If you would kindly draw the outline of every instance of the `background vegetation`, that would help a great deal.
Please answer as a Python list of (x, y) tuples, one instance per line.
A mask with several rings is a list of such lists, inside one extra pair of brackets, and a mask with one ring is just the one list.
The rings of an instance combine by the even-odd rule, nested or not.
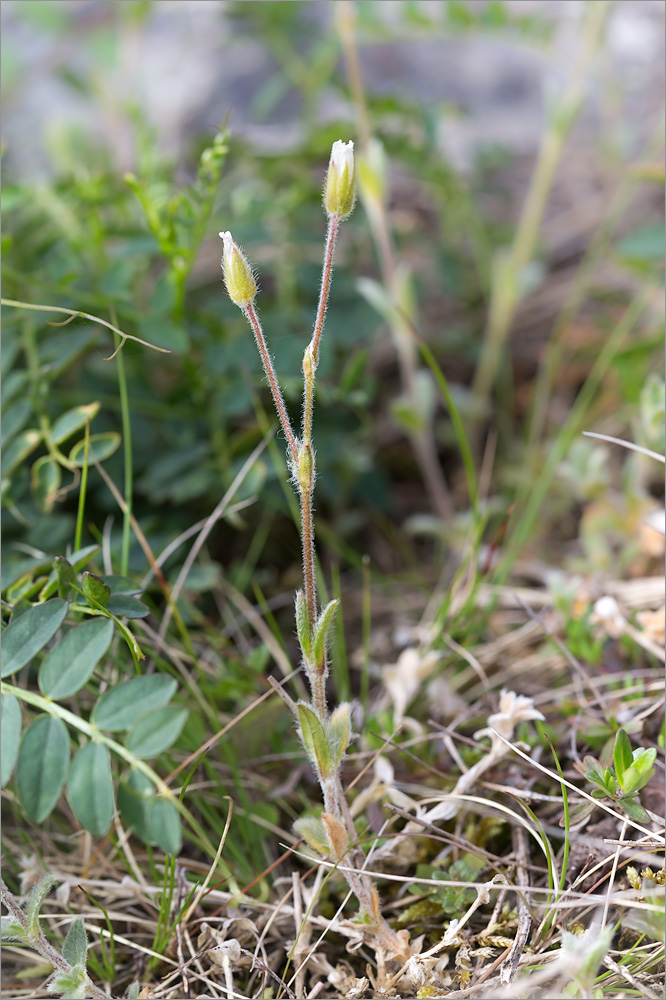
[[(89, 932), (88, 973), (99, 988), (117, 997), (137, 978), (145, 996), (371, 996), (380, 986), (406, 995), (553, 996), (658, 996), (663, 960), (662, 840), (664, 731), (660, 661), (663, 642), (663, 468), (656, 458), (581, 436), (591, 430), (664, 454), (662, 4), (515, 4), (495, 2), (276, 3), (3, 3), (3, 576), (3, 764), (5, 881), (19, 897), (46, 871), (61, 881), (40, 925), (57, 948), (80, 913)], [(317, 532), (322, 597), (343, 597), (332, 649), (331, 699), (354, 701), (357, 733), (344, 777), (362, 837), (382, 835), (375, 871), (407, 880), (379, 882), (388, 920), (439, 951), (400, 979), (398, 966), (366, 972), (369, 952), (344, 950), (349, 925), (328, 924), (344, 899), (344, 882), (283, 851), (296, 843), (291, 823), (322, 805), (287, 712), (267, 684), (298, 667), (292, 596), (300, 581), (300, 543), (279, 434), (251, 335), (220, 285), (218, 230), (231, 230), (259, 271), (261, 318), (293, 417), (300, 408), (300, 371), (318, 297), (324, 229), (320, 190), (332, 142), (342, 137), (367, 156), (359, 206), (341, 233), (316, 390)], [(528, 714), (506, 738), (531, 745), (531, 758), (499, 751), (433, 840), (410, 833), (413, 850), (389, 846), (415, 804), (449, 790), (489, 753), (483, 730), (505, 688), (532, 699), (544, 722)], [(41, 996), (49, 969), (32, 951), (9, 944), (4, 996)], [(514, 889), (474, 890), (500, 874)], [(80, 965), (81, 939), (68, 950)]]

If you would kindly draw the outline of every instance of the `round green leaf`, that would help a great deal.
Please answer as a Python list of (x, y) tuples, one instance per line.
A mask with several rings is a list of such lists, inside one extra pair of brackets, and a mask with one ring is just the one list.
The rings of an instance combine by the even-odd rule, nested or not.
[(131, 728), (139, 717), (150, 710), (167, 704), (173, 696), (177, 688), (177, 681), (173, 678), (159, 674), (133, 678), (116, 686), (101, 697), (93, 710), (91, 720), (98, 728), (113, 732)]
[(43, 694), (55, 700), (69, 697), (81, 689), (89, 679), (98, 663), (108, 650), (113, 638), (114, 624), (110, 619), (97, 617), (75, 627), (50, 652), (41, 664), (38, 681)]
[(166, 854), (179, 854), (182, 844), (181, 826), (179, 814), (174, 804), (164, 797), (154, 799), (148, 808), (148, 824), (152, 838)]
[(99, 743), (89, 742), (78, 751), (72, 762), (67, 783), (67, 798), (74, 813), (83, 827), (96, 836), (104, 836), (110, 827), (114, 809), (114, 801), (109, 752), (105, 746)]
[(3, 477), (9, 478), (13, 472), (37, 446), (42, 438), (42, 433), (34, 429), (30, 429), (19, 434), (8, 448), (3, 451), (3, 468), (2, 466)]
[(4, 677), (16, 672), (28, 663), (53, 637), (64, 620), (68, 607), (67, 601), (60, 599), (54, 599), (29, 609), (7, 627), (2, 638), (2, 663), (0, 676)]
[(51, 430), (51, 439), (56, 444), (60, 444), (76, 431), (84, 427), (88, 420), (92, 420), (100, 408), (100, 402), (94, 402), (90, 404), (78, 406), (62, 414), (53, 424)]
[(126, 741), (127, 748), (136, 756), (140, 758), (148, 758), (157, 755), (170, 747), (180, 735), (188, 714), (188, 709), (174, 705), (166, 705), (141, 716), (130, 731)]
[(37, 823), (43, 822), (56, 805), (64, 786), (69, 766), (70, 751), (67, 730), (62, 720), (48, 716), (41, 716), (30, 725), (21, 742), (16, 769), (16, 785), (19, 797), (28, 818)]
[(108, 602), (110, 595), (110, 590), (100, 577), (87, 571), (83, 573), (81, 588), (86, 597), (93, 606), (99, 605), (105, 607)]
[[(120, 434), (116, 432), (105, 432), (89, 436), (88, 457), (88, 463), (93, 464), (93, 458), (100, 462), (111, 456), (119, 447), (121, 440)], [(75, 465), (81, 467), (86, 463), (85, 454), (85, 438), (73, 446), (69, 455), (69, 460)]]
[(5, 787), (13, 771), (17, 758), (20, 740), (22, 722), (20, 705), (16, 697), (10, 694), (2, 694), (1, 698), (0, 721), (0, 786)]
[(146, 617), (150, 612), (149, 608), (139, 600), (130, 596), (119, 594), (114, 594), (108, 600), (105, 606), (108, 611), (118, 617), (126, 617), (131, 619), (142, 618)]
[(117, 575), (105, 575), (100, 578), (109, 588), (112, 596), (117, 595), (133, 596), (141, 593), (141, 587), (125, 577)]
[(148, 822), (148, 815), (150, 807), (155, 798), (155, 790), (151, 780), (134, 768), (120, 783), (118, 789), (118, 808), (123, 820), (144, 842), (152, 844), (156, 842), (153, 837)]
[(36, 503), (40, 510), (46, 513), (50, 513), (55, 504), (57, 492), (60, 487), (62, 479), (61, 466), (50, 456), (42, 456), (33, 465), (31, 471), (31, 490)]

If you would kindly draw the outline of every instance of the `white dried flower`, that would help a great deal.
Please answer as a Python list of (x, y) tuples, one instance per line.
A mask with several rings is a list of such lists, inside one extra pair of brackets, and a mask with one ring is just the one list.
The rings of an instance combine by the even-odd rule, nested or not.
[[(500, 694), (499, 711), (489, 716), (487, 721), (488, 729), (494, 730), (509, 741), (512, 737), (515, 728), (520, 722), (537, 720), (545, 721), (543, 714), (534, 707), (533, 699), (529, 697), (518, 695), (514, 692), (503, 689)], [(488, 730), (483, 730), (474, 735), (487, 734)]]

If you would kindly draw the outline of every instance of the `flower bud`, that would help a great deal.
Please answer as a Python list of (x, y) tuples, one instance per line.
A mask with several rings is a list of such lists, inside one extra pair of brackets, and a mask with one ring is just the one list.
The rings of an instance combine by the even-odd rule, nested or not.
[(345, 143), (339, 140), (333, 143), (326, 181), (324, 197), (324, 203), (326, 211), (329, 216), (337, 216), (342, 219), (346, 218), (351, 212), (354, 206), (355, 194), (354, 145), (352, 141)]
[(239, 308), (244, 309), (253, 302), (257, 291), (257, 285), (249, 263), (238, 246), (233, 240), (230, 232), (219, 233), (224, 245), (222, 260), (223, 274), (228, 293), (231, 299)]

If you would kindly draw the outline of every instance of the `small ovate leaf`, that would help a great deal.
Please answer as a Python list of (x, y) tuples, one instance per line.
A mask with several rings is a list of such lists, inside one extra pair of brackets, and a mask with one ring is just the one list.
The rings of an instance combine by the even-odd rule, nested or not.
[(15, 917), (2, 915), (1, 920), (1, 929), (0, 938), (3, 942), (16, 941), (27, 944), (25, 931), (21, 923)]
[(86, 546), (69, 556), (69, 560), (74, 568), (74, 569), (78, 571), (84, 567), (100, 550), (100, 545), (89, 545), (91, 546)]
[(151, 711), (138, 719), (129, 733), (126, 742), (127, 748), (137, 757), (144, 759), (158, 755), (170, 747), (180, 735), (189, 713), (187, 708), (174, 705), (167, 705)]
[(351, 728), (351, 706), (347, 703), (343, 703), (332, 713), (328, 726), (328, 739), (333, 766), (337, 767), (342, 759), (349, 743)]
[(616, 800), (616, 804), (634, 821), (642, 823), (647, 823), (650, 818), (646, 811), (640, 803), (637, 798), (629, 797), (622, 797)]
[(312, 763), (323, 778), (331, 774), (331, 754), (326, 733), (316, 713), (306, 703), (298, 702), (297, 709), (299, 718), (301, 737), (304, 747)]
[(583, 756), (583, 768), (587, 777), (587, 772), (592, 772), (596, 774), (601, 778), (603, 774), (603, 767), (597, 759), (590, 755)]
[(0, 786), (5, 787), (13, 772), (19, 750), (22, 722), (20, 705), (15, 696), (3, 693), (1, 697), (0, 720)]
[(92, 834), (99, 837), (106, 835), (110, 827), (114, 809), (114, 796), (109, 753), (106, 747), (98, 743), (89, 742), (77, 752), (71, 764), (67, 786), (67, 797), (73, 811), (81, 825)]
[(42, 823), (54, 808), (64, 787), (69, 766), (70, 751), (69, 740), (66, 727), (62, 720), (48, 716), (41, 716), (34, 721), (26, 731), (20, 746), (16, 770), (16, 785), (19, 798), (28, 818), (35, 823)]
[(150, 613), (150, 609), (140, 601), (133, 597), (120, 594), (112, 594), (105, 606), (106, 610), (117, 617), (124, 617), (132, 619), (144, 618)]
[(59, 445), (74, 433), (84, 427), (87, 421), (92, 420), (98, 412), (101, 404), (97, 401), (89, 404), (78, 406), (67, 411), (57, 418), (51, 428), (51, 438), (54, 443)]
[(152, 783), (147, 777), (134, 768), (126, 778), (119, 783), (117, 801), (119, 811), (123, 820), (145, 843), (152, 844), (156, 842), (151, 832), (148, 821), (149, 809), (155, 797), (155, 789)]
[[(88, 457), (88, 462), (91, 466), (95, 460), (101, 463), (115, 453), (121, 442), (121, 435), (116, 432), (106, 432), (89, 436)], [(69, 461), (76, 466), (82, 467), (86, 464), (85, 449), (85, 438), (73, 446), (69, 454)]]
[(90, 993), (91, 982), (87, 974), (86, 966), (78, 964), (67, 971), (58, 971), (49, 982), (47, 990), (51, 994), (62, 996), (64, 1000), (86, 1000)]
[(2, 662), (0, 676), (5, 677), (21, 669), (52, 639), (66, 616), (68, 605), (66, 601), (61, 599), (55, 599), (30, 608), (7, 627), (2, 638)]
[(628, 796), (633, 794), (641, 789), (651, 780), (652, 772), (642, 773), (632, 766), (624, 772), (621, 784), (623, 795)]
[(110, 589), (99, 576), (86, 571), (82, 577), (82, 584), (81, 588), (84, 594), (91, 606), (98, 606), (105, 607), (110, 598)]
[(57, 885), (59, 880), (53, 875), (49, 873), (45, 875), (34, 884), (32, 888), (27, 902), (24, 908), (28, 931), (28, 936), (34, 940), (40, 934), (39, 919), (39, 914), (44, 900), (54, 886)]
[(8, 448), (4, 450), (2, 458), (2, 472), (3, 478), (9, 478), (14, 470), (34, 451), (42, 438), (42, 433), (34, 429), (30, 429), (19, 434)]
[(76, 574), (74, 568), (68, 560), (62, 556), (57, 556), (54, 560), (54, 569), (56, 577), (57, 590), (59, 598), (67, 598), (72, 584), (76, 579)]
[(87, 961), (87, 936), (83, 917), (79, 917), (71, 924), (62, 947), (62, 955), (64, 959), (72, 965), (81, 965), (85, 966)]
[[(571, 809), (569, 815), (569, 822), (570, 826), (574, 826), (582, 822), (590, 816), (596, 807), (596, 803), (585, 800), (574, 805)], [(566, 821), (564, 816), (559, 821), (559, 827), (566, 828)]]
[(180, 818), (175, 805), (168, 798), (160, 797), (154, 799), (148, 807), (148, 824), (152, 838), (166, 854), (176, 855), (180, 852), (182, 844), (182, 838)]
[(102, 696), (93, 709), (91, 720), (94, 725), (101, 729), (113, 732), (131, 728), (139, 717), (153, 709), (167, 704), (173, 696), (177, 688), (177, 681), (173, 678), (159, 674), (135, 677), (116, 686)]
[(619, 729), (616, 735), (613, 752), (613, 761), (617, 777), (622, 786), (622, 778), (624, 771), (632, 765), (633, 761), (633, 755), (629, 739), (624, 729)]
[(633, 752), (633, 767), (640, 773), (645, 773), (649, 771), (651, 776), (653, 766), (656, 759), (657, 752), (656, 748), (649, 748), (647, 749), (640, 747)]
[(50, 456), (42, 456), (33, 465), (31, 471), (31, 491), (37, 506), (43, 513), (51, 513), (56, 501), (56, 496), (62, 481), (62, 473), (60, 464)]
[(87, 682), (98, 664), (109, 648), (113, 639), (114, 627), (112, 620), (98, 616), (71, 629), (64, 639), (53, 648), (41, 664), (38, 681), (42, 693), (53, 700), (57, 700), (69, 697), (81, 689)]
[(140, 996), (140, 982), (136, 979), (130, 986), (127, 992), (126, 1000), (139, 1000)]
[(326, 830), (323, 823), (320, 819), (313, 817), (303, 817), (296, 820), (293, 824), (293, 828), (297, 835), (303, 839), (312, 849), (325, 856), (329, 854), (331, 849)]
[(325, 664), (328, 634), (340, 602), (339, 599), (333, 599), (322, 611), (315, 625), (313, 641), (313, 657), (315, 665), (320, 668)]
[(130, 596), (134, 596), (141, 593), (141, 587), (125, 577), (118, 575), (105, 575), (100, 578), (109, 588), (112, 596), (117, 595)]

